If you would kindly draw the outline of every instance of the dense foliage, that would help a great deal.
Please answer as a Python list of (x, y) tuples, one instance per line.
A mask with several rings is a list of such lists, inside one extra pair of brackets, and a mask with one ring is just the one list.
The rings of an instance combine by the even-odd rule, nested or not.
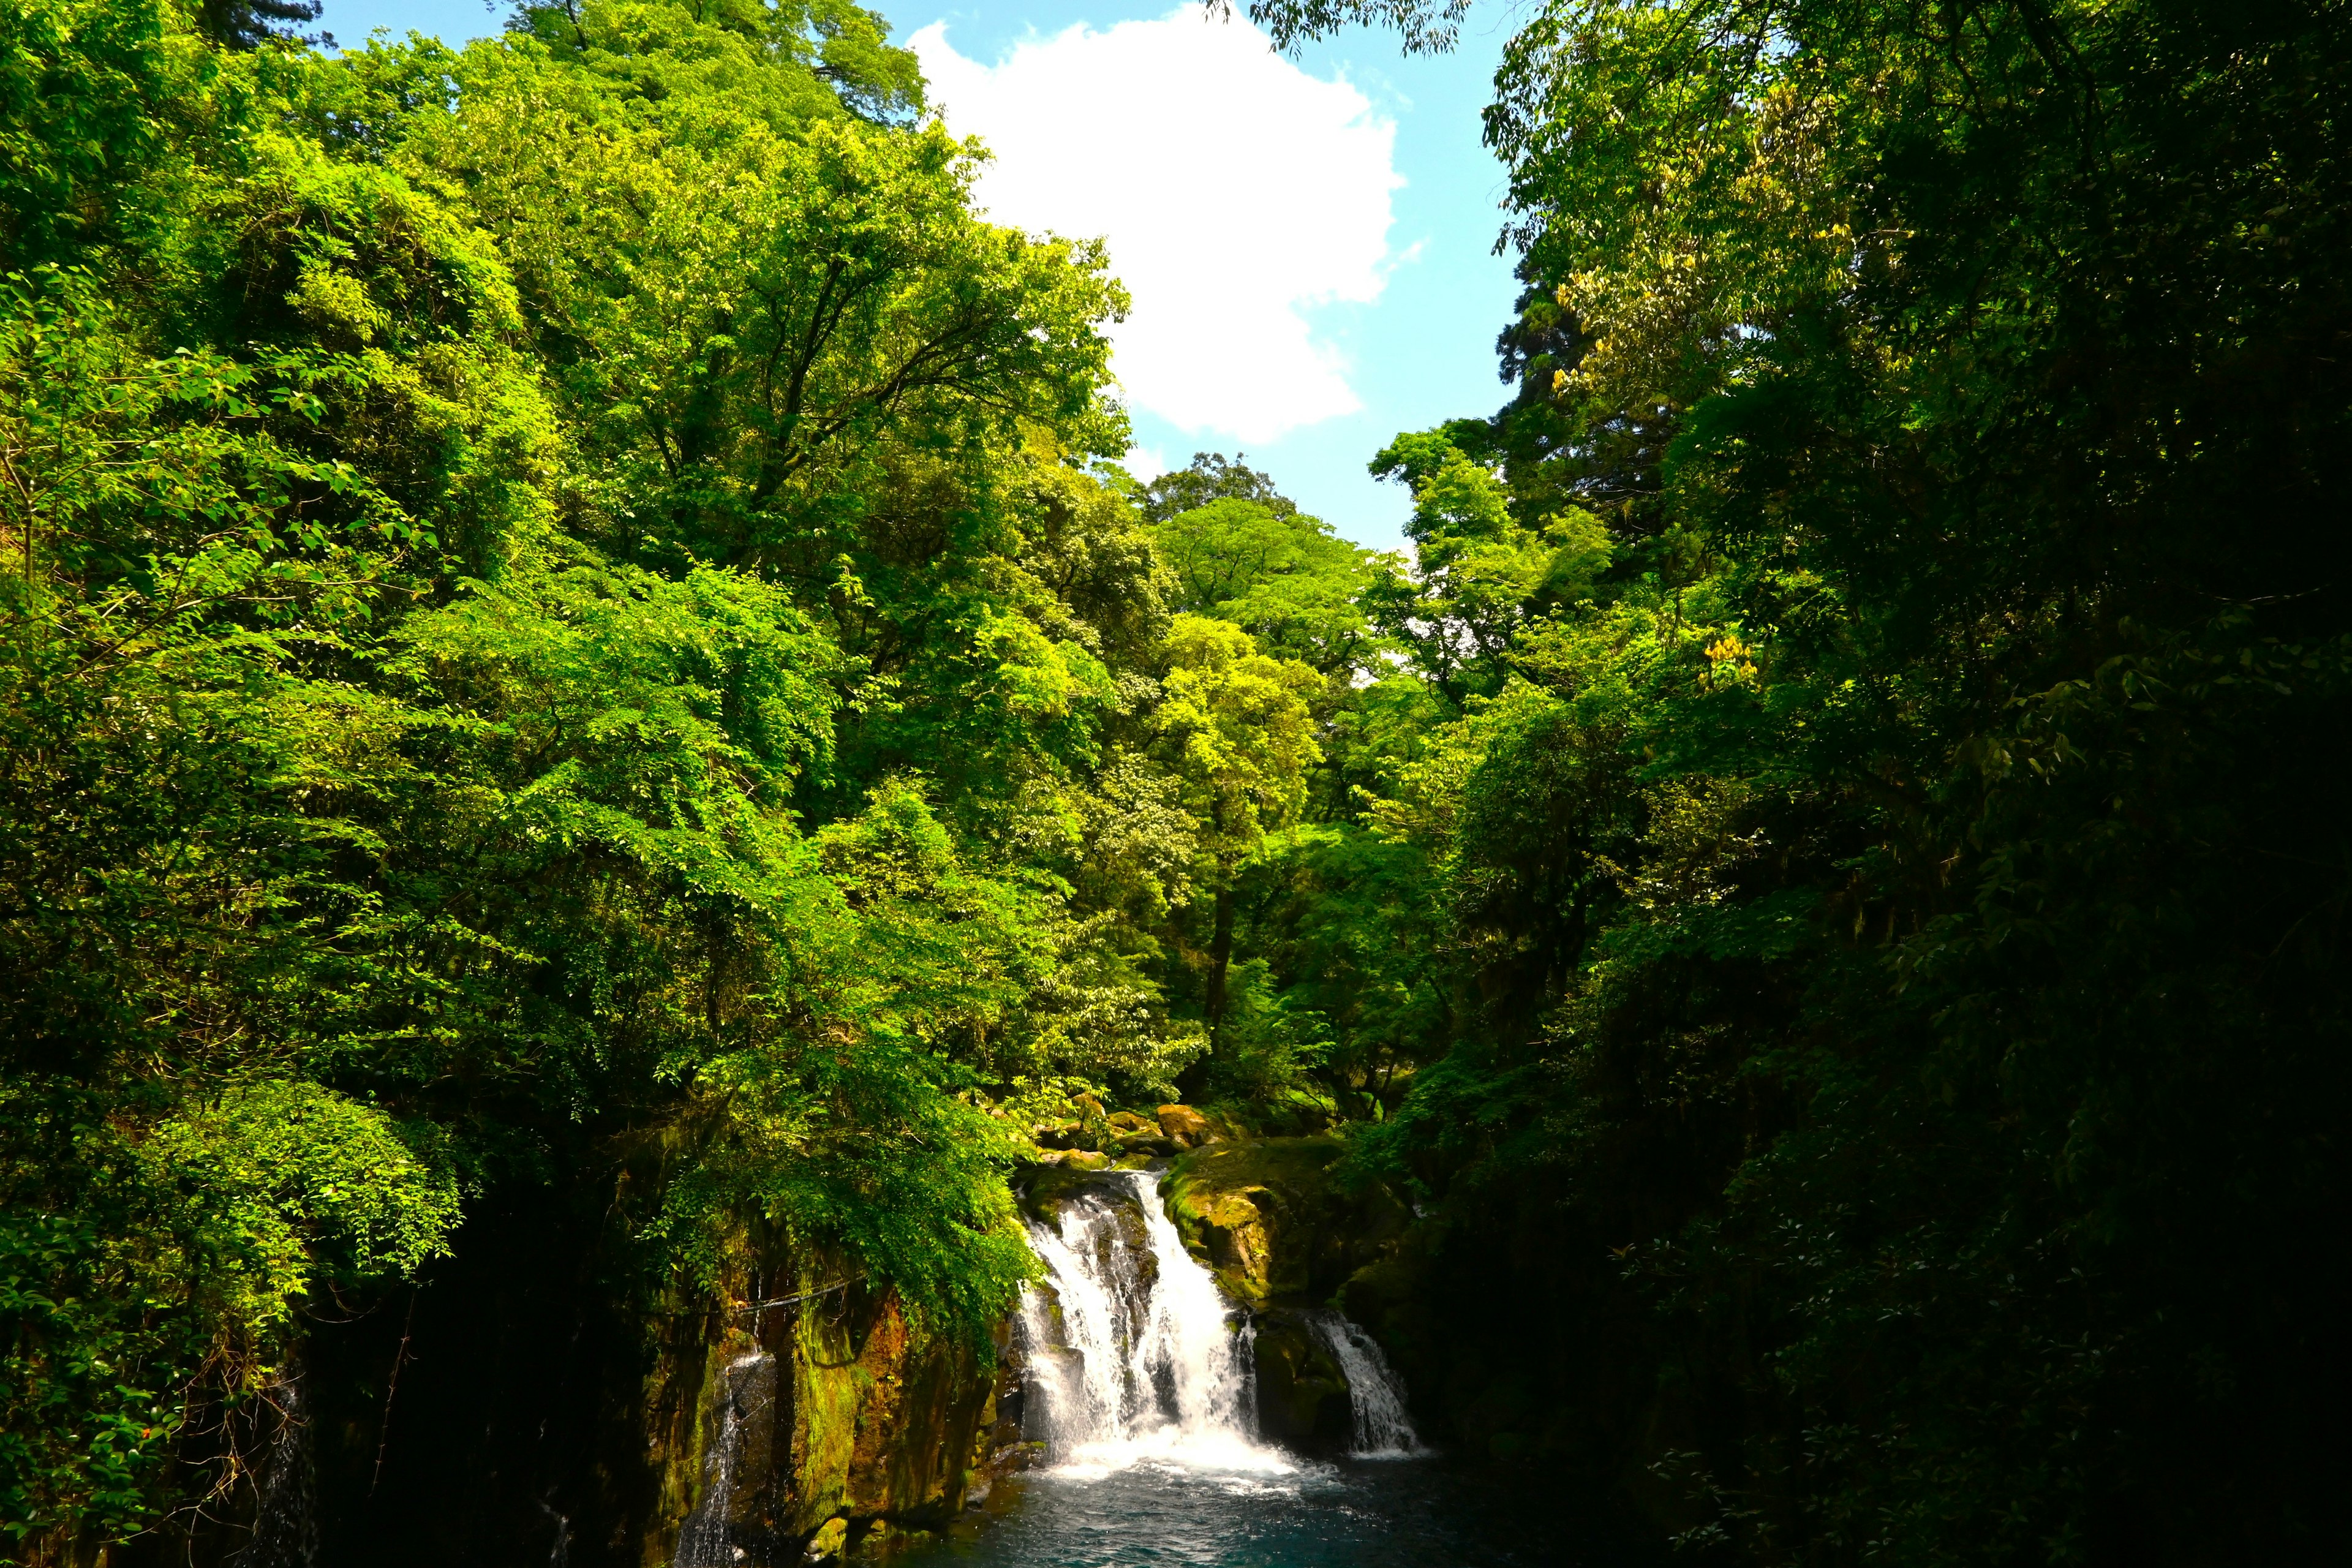
[[(1030, 1270), (1005, 1183), (1037, 1124), (1184, 1094), (1267, 1129), (1337, 1126), (1356, 1174), (1409, 1187), (1423, 1214), (1398, 1257), (1349, 1287), (1461, 1446), (1601, 1476), (1704, 1561), (2301, 1562), (2341, 1547), (2326, 1437), (2346, 1386), (2332, 1237), (2346, 1230), (2347, 616), (2347, 15), (2330, 5), (1874, 7), (1837, 0), (1559, 0), (1522, 18), (1491, 111), (1528, 290), (1499, 346), (1512, 401), (1371, 457), (1413, 500), (1405, 555), (1359, 549), (1236, 457), (1133, 483), (1102, 330), (1125, 308), (1098, 247), (991, 226), (970, 205), (977, 148), (947, 136), (878, 16), (836, 2), (533, 5), (462, 52), (415, 37), (329, 57), (284, 36), (306, 5), (42, 0), (0, 17), (0, 1524), (16, 1559), (150, 1531), (247, 1479), (238, 1445), (323, 1310), (374, 1302), (450, 1252), (487, 1194), (563, 1188), (617, 1217), (641, 1303), (709, 1291), (749, 1230), (862, 1266), (929, 1324), (978, 1344)], [(1271, 0), (1255, 12), (1287, 38), (1370, 20), (1442, 47), (1460, 5)]]
[[(1414, 486), (1422, 614), (1397, 633), (1455, 717), (1428, 731), (1371, 816), (1425, 856), (1449, 1012), (1402, 1112), (1363, 1142), (1373, 1167), (1416, 1175), (1443, 1202), (1391, 1321), (1470, 1433), (1621, 1467), (1700, 1553), (1768, 1563), (2333, 1561), (2345, 1544), (2326, 1456), (2345, 1380), (2336, 1236), (2346, 1228), (2347, 864), (2339, 842), (2352, 652), (2346, 606), (2352, 309), (2345, 135), (2352, 19), (2329, 4), (1871, 6), (1837, 0), (1574, 0), (1540, 8), (1509, 46), (1486, 130), (1507, 167), (1528, 294), (1500, 348), (1517, 395), (1499, 416), (1402, 440), (1376, 464)], [(1396, 9), (1275, 4), (1256, 13), (1292, 37)]]
[[(1091, 468), (1126, 447), (1100, 329), (1124, 308), (1097, 248), (987, 225), (968, 197), (978, 151), (924, 120), (913, 61), (856, 7), (603, 4), (534, 10), (461, 53), (415, 37), (329, 58), (270, 32), (301, 7), (183, 10), (142, 0), (47, 0), (0, 20), (0, 462), (6, 475), (0, 986), (8, 1045), (1, 1120), (0, 1524), (16, 1557), (135, 1532), (243, 1475), (236, 1434), (275, 1393), (310, 1314), (368, 1301), (448, 1249), (472, 1195), (520, 1183), (588, 1182), (591, 1211), (620, 1203), (646, 1292), (706, 1287), (746, 1227), (855, 1257), (932, 1325), (980, 1342), (1033, 1268), (1004, 1186), (1018, 1106), (1050, 1110), (1076, 1091), (1165, 1098), (1200, 1029), (1166, 998), (1159, 938), (1199, 868), (1230, 862), (1290, 807), (1307, 740), (1295, 668), (1169, 615), (1163, 571), (1124, 488)], [(660, 1181), (615, 1185), (650, 1156)]]

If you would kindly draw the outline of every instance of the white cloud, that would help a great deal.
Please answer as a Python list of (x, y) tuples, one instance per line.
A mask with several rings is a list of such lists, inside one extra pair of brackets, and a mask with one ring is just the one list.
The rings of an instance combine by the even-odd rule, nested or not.
[(1392, 167), (1394, 128), (1353, 85), (1315, 79), (1269, 49), (1265, 37), (1245, 22), (1211, 20), (1192, 5), (1164, 17), (1024, 40), (994, 67), (965, 59), (947, 41), (946, 23), (932, 24), (909, 39), (952, 131), (982, 136), (996, 155), (980, 181), (979, 198), (996, 220), (1035, 231), (1108, 237), (1113, 266), (1134, 297), (1130, 319), (1115, 331), (1115, 367), (1130, 402), (1192, 433), (1217, 431), (1252, 443), (1360, 408), (1339, 354), (1314, 336), (1303, 310), (1323, 302), (1375, 300), (1390, 269), (1391, 193), (1404, 183)]

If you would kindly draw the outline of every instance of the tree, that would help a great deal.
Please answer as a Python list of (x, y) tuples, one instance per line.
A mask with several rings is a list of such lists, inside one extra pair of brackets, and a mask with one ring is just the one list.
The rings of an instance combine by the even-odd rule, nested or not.
[(1227, 623), (1182, 614), (1175, 618), (1164, 647), (1164, 695), (1151, 719), (1163, 763), (1179, 784), (1179, 798), (1198, 825), (1199, 880), (1213, 893), (1213, 928), (1206, 960), (1205, 1019), (1213, 1053), (1226, 1010), (1226, 980), (1233, 954), (1234, 880), (1243, 863), (1295, 820), (1304, 798), (1306, 774), (1319, 758), (1307, 700), (1323, 683), (1310, 667), (1258, 654), (1248, 634)]
[(1456, 705), (1474, 693), (1490, 696), (1498, 687), (1515, 639), (1549, 610), (1573, 606), (1594, 596), (1613, 556), (1611, 536), (1591, 514), (1576, 507), (1524, 524), (1513, 512), (1510, 494), (1496, 473), (1465, 454), (1446, 433), (1402, 435), (1370, 461), (1370, 472), (1409, 485), (1416, 503), (1406, 531), (1416, 550), (1412, 572), (1393, 563), (1367, 596), (1383, 632), (1412, 651), (1417, 666)]
[(325, 34), (298, 35), (296, 27), (317, 21), (324, 13), (323, 0), (201, 0), (196, 13), (206, 36), (226, 47), (243, 50), (254, 48), (271, 39), (289, 39), (333, 47), (332, 37)]
[(1162, 473), (1142, 488), (1142, 510), (1146, 522), (1156, 524), (1218, 500), (1242, 500), (1258, 503), (1282, 518), (1297, 512), (1297, 504), (1281, 496), (1269, 474), (1246, 467), (1244, 453), (1229, 459), (1219, 453), (1196, 453), (1188, 468)]
[[(0, 1008), (11, 1024), (0, 1072), (1, 1529), (49, 1557), (254, 1507), (252, 1447), (331, 1292), (362, 1308), (467, 1242), (467, 1215), (528, 1192), (593, 1221), (616, 1310), (707, 1300), (751, 1244), (856, 1260), (920, 1329), (979, 1347), (1033, 1265), (1009, 1207), (1012, 1131), (988, 1107), (1031, 1075), (1122, 1065), (1165, 1079), (1166, 1005), (1116, 922), (1073, 904), (1068, 823), (1118, 771), (1108, 733), (1148, 687), (1163, 626), (1150, 549), (1124, 502), (1081, 469), (1119, 426), (1101, 390), (1115, 289), (1088, 254), (981, 224), (968, 206), (971, 149), (903, 121), (919, 100), (910, 66), (862, 10), (583, 5), (469, 47), (222, 48), (166, 6), (41, 5), (16, 22), (0, 113), (8, 241), (26, 266), (0, 295)], [(610, 1151), (666, 1151), (642, 1184)]]
[(1155, 545), (1174, 575), (1173, 610), (1230, 621), (1248, 631), (1260, 648), (1308, 664), (1330, 679), (1344, 680), (1368, 658), (1370, 630), (1360, 602), (1369, 578), (1370, 552), (1342, 540), (1323, 521), (1295, 510), (1280, 511), (1262, 500), (1227, 499), (1172, 515), (1151, 531)]

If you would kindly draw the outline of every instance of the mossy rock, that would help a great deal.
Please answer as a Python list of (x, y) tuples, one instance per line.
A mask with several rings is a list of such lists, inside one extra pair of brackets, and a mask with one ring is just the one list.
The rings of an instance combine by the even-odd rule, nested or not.
[(845, 1547), (849, 1528), (848, 1520), (835, 1518), (826, 1521), (812, 1535), (804, 1549), (805, 1555), (812, 1563), (837, 1557)]
[(1258, 1308), (1276, 1303), (1321, 1304), (1337, 1292), (1351, 1273), (1387, 1256), (1411, 1217), (1406, 1208), (1377, 1183), (1350, 1189), (1332, 1178), (1342, 1146), (1328, 1136), (1216, 1144), (1184, 1155), (1160, 1184), (1162, 1195), (1189, 1248), (1213, 1269), (1234, 1297)]
[[(1262, 1135), (1278, 1135), (1275, 1131), (1251, 1129), (1229, 1114), (1213, 1113), (1198, 1107), (1171, 1102), (1156, 1108), (1158, 1130), (1181, 1150), (1191, 1150), (1216, 1143), (1246, 1142)], [(1302, 1129), (1284, 1128), (1278, 1132), (1298, 1132)]]
[(1064, 1207), (1074, 1198), (1087, 1194), (1115, 1203), (1131, 1199), (1129, 1185), (1104, 1173), (1108, 1165), (1107, 1159), (1098, 1164), (1082, 1165), (1072, 1163), (1044, 1164), (1024, 1168), (1014, 1179), (1015, 1194), (1024, 1213), (1044, 1224), (1058, 1226)]
[(1162, 1159), (1173, 1156), (1181, 1152), (1181, 1147), (1175, 1140), (1155, 1132), (1149, 1134), (1135, 1134), (1123, 1137), (1107, 1145), (1105, 1151), (1124, 1166), (1129, 1161)]
[(862, 1562), (880, 1562), (929, 1543), (937, 1539), (937, 1533), (931, 1530), (911, 1529), (887, 1519), (876, 1519), (866, 1521), (848, 1554)]

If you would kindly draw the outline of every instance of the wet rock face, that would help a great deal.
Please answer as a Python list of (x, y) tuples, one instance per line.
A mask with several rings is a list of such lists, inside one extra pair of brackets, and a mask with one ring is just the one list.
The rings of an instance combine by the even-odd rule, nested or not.
[(1350, 1187), (1334, 1177), (1341, 1146), (1329, 1137), (1219, 1142), (1188, 1153), (1172, 1166), (1160, 1188), (1170, 1214), (1192, 1253), (1213, 1269), (1226, 1293), (1254, 1308), (1256, 1414), (1263, 1436), (1309, 1450), (1336, 1451), (1349, 1447), (1354, 1417), (1349, 1380), (1314, 1319), (1353, 1281), (1387, 1263), (1410, 1221), (1410, 1211), (1377, 1184)]
[(1291, 1447), (1319, 1452), (1344, 1448), (1349, 1435), (1352, 1411), (1346, 1375), (1317, 1333), (1295, 1312), (1278, 1308), (1255, 1319), (1254, 1347), (1257, 1418), (1261, 1436)]
[(1111, 1156), (1098, 1152), (1080, 1149), (1065, 1151), (1041, 1151), (1034, 1158), (1034, 1163), (1042, 1167), (1062, 1167), (1080, 1171), (1097, 1171), (1112, 1168), (1114, 1162)]
[(1129, 1191), (1120, 1180), (1099, 1173), (1105, 1167), (1083, 1167), (1057, 1163), (1033, 1167), (1022, 1172), (1013, 1181), (1015, 1196), (1024, 1213), (1046, 1225), (1059, 1226), (1066, 1204), (1083, 1195), (1102, 1204), (1132, 1206)]
[[(718, 1564), (789, 1563), (838, 1555), (851, 1534), (893, 1526), (935, 1527), (955, 1515), (1000, 1445), (996, 1397), (1002, 1374), (961, 1343), (922, 1332), (910, 1323), (894, 1292), (851, 1288), (763, 1310), (739, 1302), (709, 1346), (693, 1434), (669, 1449), (666, 1489), (679, 1523), (673, 1552), (650, 1541), (645, 1563), (698, 1568)], [(785, 1294), (799, 1295), (824, 1283), (813, 1274)]]
[(1235, 1298), (1255, 1307), (1328, 1303), (1355, 1272), (1388, 1258), (1411, 1216), (1402, 1205), (1376, 1184), (1351, 1191), (1331, 1179), (1340, 1145), (1329, 1138), (1299, 1138), (1216, 1144), (1187, 1154), (1173, 1166), (1161, 1186), (1171, 1213), (1191, 1248), (1217, 1272), (1221, 1283)]
[[(1042, 1166), (1030, 1169), (1015, 1181), (1015, 1195), (1025, 1215), (1059, 1230), (1067, 1204), (1082, 1196), (1093, 1199), (1095, 1206), (1108, 1209), (1117, 1220), (1124, 1245), (1140, 1262), (1143, 1286), (1148, 1289), (1156, 1280), (1156, 1266), (1149, 1247), (1144, 1218), (1130, 1188), (1118, 1178), (1099, 1173), (1103, 1167)], [(1051, 1300), (1050, 1285), (1043, 1288)]]

